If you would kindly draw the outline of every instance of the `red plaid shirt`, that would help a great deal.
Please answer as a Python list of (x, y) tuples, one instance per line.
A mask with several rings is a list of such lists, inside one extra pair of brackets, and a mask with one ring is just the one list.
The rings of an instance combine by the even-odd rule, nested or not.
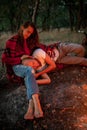
[[(18, 42), (18, 35), (17, 35), (15, 36), (14, 36), (6, 42), (6, 47), (4, 53), (2, 55), (2, 63), (5, 64), (7, 71), (7, 76), (11, 81), (13, 77), (13, 80), (15, 76), (17, 79), (17, 75), (16, 77), (13, 71), (12, 66), (19, 64), (21, 64), (21, 56), (27, 53), (25, 51), (24, 49), (25, 48), (21, 46)], [(27, 51), (28, 53), (29, 56), (31, 52), (31, 51), (28, 47), (27, 49), (29, 50)], [(18, 79), (19, 81), (19, 76)]]

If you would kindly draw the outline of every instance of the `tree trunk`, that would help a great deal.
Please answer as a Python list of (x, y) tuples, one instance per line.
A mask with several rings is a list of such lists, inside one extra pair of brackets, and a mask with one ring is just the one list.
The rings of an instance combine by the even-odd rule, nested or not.
[(78, 12), (78, 16), (77, 19), (78, 17), (77, 22), (77, 27), (78, 31), (82, 26), (83, 22), (84, 10), (83, 12), (84, 1), (83, 0), (79, 0), (79, 4), (78, 7), (79, 5), (78, 9), (79, 8)]
[(70, 23), (70, 27), (71, 31), (73, 31), (74, 21), (73, 11), (73, 7), (72, 3), (70, 3), (68, 9), (69, 7), (69, 13)]
[(35, 23), (36, 23), (36, 18), (37, 12), (39, 5), (39, 0), (36, 0), (36, 1), (33, 13), (32, 18), (32, 22)]

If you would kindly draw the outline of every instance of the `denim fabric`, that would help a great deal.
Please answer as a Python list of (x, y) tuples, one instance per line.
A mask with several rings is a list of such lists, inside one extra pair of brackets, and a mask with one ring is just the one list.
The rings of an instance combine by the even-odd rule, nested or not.
[(24, 78), (26, 89), (27, 87), (27, 98), (30, 100), (31, 99), (33, 94), (39, 93), (39, 89), (37, 84), (36, 81), (36, 80), (32, 72), (32, 68), (28, 66), (29, 67), (22, 65), (15, 65), (14, 67), (13, 65), (13, 70), (16, 75), (21, 77)]

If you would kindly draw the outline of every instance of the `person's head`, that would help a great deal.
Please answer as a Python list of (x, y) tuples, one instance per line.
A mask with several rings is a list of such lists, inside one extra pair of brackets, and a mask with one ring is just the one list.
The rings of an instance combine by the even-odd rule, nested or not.
[(38, 34), (37, 30), (35, 26), (32, 22), (28, 21), (24, 23), (20, 28), (18, 32), (18, 34), (20, 38), (20, 39), (24, 41), (24, 38), (29, 44), (28, 43), (29, 47), (30, 49), (31, 47), (31, 49), (35, 47), (36, 46), (38, 46), (39, 42)]
[(40, 65), (41, 67), (41, 63), (35, 58), (26, 58), (22, 60), (22, 64), (26, 66), (30, 66), (34, 69), (36, 70)]

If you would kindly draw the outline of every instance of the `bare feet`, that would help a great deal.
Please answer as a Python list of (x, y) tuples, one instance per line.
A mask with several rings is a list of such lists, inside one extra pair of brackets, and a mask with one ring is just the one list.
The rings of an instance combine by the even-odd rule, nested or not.
[(39, 118), (43, 117), (43, 113), (40, 102), (39, 97), (39, 95), (37, 94), (35, 94), (31, 97), (33, 98), (34, 108), (34, 114), (35, 118)]
[(24, 116), (24, 119), (29, 120), (33, 120), (34, 118), (33, 110), (29, 110), (29, 112), (28, 110)]
[(31, 98), (29, 101), (28, 109), (25, 115), (24, 114), (24, 119), (29, 120), (35, 119), (34, 118), (34, 107), (33, 100)]
[(38, 112), (34, 114), (35, 118), (42, 118), (43, 116), (43, 112)]

